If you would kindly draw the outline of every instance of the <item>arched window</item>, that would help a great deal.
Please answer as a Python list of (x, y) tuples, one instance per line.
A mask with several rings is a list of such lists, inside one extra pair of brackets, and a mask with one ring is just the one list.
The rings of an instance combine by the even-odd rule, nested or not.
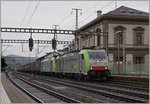
[[(123, 44), (123, 33), (126, 28), (120, 25), (120, 26), (115, 27), (114, 30), (114, 43), (117, 44), (118, 44), (118, 40), (119, 42), (119, 44)], [(124, 33), (124, 35), (125, 35), (125, 34)]]
[(122, 46), (123, 42), (123, 32), (117, 34), (117, 38), (119, 39), (119, 42)]
[(144, 41), (143, 36), (144, 32), (144, 28), (140, 27), (137, 27), (133, 29), (134, 33), (133, 40), (134, 38), (133, 42), (134, 40), (134, 45), (142, 45), (143, 43), (143, 39)]

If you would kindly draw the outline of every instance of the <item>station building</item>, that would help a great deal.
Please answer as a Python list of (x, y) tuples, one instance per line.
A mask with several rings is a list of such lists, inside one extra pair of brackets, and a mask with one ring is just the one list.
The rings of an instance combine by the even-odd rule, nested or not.
[[(88, 35), (76, 34), (75, 39), (75, 50), (79, 50), (85, 48), (102, 49), (106, 49), (106, 41), (108, 44), (108, 54), (110, 63), (115, 63), (119, 60), (119, 61), (123, 61), (123, 58), (126, 64), (144, 64), (149, 63), (149, 13), (123, 6), (122, 6), (118, 8), (105, 14), (102, 14), (102, 11), (97, 11), (97, 18), (96, 18), (90, 22), (78, 29), (78, 31), (86, 32), (87, 31), (95, 32), (100, 31), (101, 35), (97, 36), (93, 35)], [(108, 35), (108, 39), (107, 40), (105, 36), (101, 36), (104, 35)], [(118, 51), (119, 49), (119, 54), (120, 58), (118, 58)]]

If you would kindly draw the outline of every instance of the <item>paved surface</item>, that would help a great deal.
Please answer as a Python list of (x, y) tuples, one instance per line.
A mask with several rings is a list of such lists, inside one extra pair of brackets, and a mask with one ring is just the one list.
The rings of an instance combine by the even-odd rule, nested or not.
[(29, 96), (19, 89), (9, 81), (10, 80), (6, 78), (5, 73), (3, 73), (2, 72), (1, 77), (2, 84), (9, 98), (12, 103), (37, 103), (29, 97)]
[(11, 104), (11, 102), (7, 94), (6, 93), (6, 92), (3, 87), (1, 83), (0, 84), (0, 103), (3, 104)]

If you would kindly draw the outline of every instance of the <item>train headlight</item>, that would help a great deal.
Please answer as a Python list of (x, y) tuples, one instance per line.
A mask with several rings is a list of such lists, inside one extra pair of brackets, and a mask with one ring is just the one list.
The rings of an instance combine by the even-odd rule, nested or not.
[(93, 70), (93, 67), (90, 67), (91, 70)]
[(105, 67), (105, 69), (108, 69), (108, 67)]

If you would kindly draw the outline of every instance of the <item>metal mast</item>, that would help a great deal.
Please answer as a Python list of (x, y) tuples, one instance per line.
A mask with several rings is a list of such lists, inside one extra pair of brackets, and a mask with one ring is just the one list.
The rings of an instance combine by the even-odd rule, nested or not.
[(82, 9), (79, 9), (73, 8), (71, 9), (76, 11), (76, 21), (75, 30), (79, 29), (78, 28), (78, 11), (80, 10), (82, 13)]

